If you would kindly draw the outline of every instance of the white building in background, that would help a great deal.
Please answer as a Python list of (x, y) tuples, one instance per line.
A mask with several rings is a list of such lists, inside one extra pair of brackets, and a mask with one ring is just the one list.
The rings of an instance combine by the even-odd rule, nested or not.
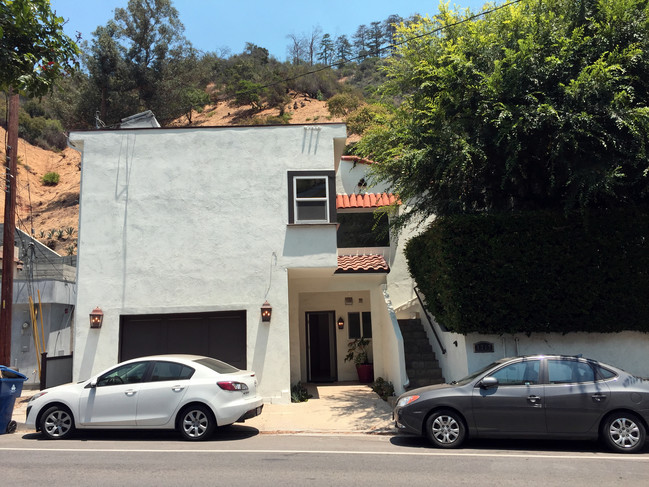
[[(45, 352), (50, 359), (66, 361), (65, 365), (59, 367), (54, 380), (61, 374), (65, 378), (67, 364), (73, 348), (74, 308), (76, 297), (76, 280), (75, 257), (63, 257), (47, 247), (21, 230), (15, 229), (15, 253), (13, 290), (11, 348), (11, 363), (6, 365), (19, 371), (28, 377), (24, 387), (35, 387), (40, 385), (42, 360), (41, 354)], [(36, 327), (33, 325), (30, 309), (33, 302)], [(0, 223), (0, 233), (4, 226)]]

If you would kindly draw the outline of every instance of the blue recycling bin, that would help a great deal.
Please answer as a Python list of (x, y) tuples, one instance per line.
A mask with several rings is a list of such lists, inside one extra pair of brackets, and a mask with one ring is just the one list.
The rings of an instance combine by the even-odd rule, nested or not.
[(5, 366), (0, 365), (0, 434), (12, 433), (16, 430), (17, 424), (12, 418), (15, 401), (22, 394), (23, 383), (27, 380), (26, 376)]

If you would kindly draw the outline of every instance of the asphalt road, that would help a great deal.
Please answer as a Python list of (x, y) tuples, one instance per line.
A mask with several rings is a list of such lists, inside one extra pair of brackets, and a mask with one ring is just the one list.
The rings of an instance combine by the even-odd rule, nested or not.
[(345, 485), (400, 486), (438, 485), (505, 486), (537, 485), (550, 486), (646, 485), (649, 480), (649, 448), (637, 455), (612, 454), (602, 449), (596, 442), (562, 442), (470, 441), (465, 449), (449, 451), (430, 448), (423, 439), (397, 436), (353, 435), (283, 435), (261, 434), (254, 428), (237, 425), (217, 433), (212, 440), (200, 443), (183, 442), (172, 432), (95, 432), (79, 434), (76, 438), (65, 441), (48, 441), (33, 433), (21, 433), (0, 436), (0, 483), (4, 486), (159, 486), (175, 485), (248, 486), (312, 485), (317, 486)]

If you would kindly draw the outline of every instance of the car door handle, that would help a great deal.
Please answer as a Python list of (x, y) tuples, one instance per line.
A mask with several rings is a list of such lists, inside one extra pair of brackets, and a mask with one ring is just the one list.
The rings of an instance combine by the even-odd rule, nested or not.
[(137, 391), (131, 389), (124, 392), (126, 396), (127, 396), (131, 397), (135, 395)]
[(172, 390), (175, 392), (179, 392), (183, 390), (184, 388), (184, 386), (176, 385), (177, 386), (172, 386)]
[(541, 397), (533, 395), (531, 395), (527, 397), (528, 401), (529, 402), (534, 405), (540, 405), (541, 401)]
[(592, 395), (592, 399), (596, 402), (600, 402), (604, 401), (607, 397), (607, 395), (605, 394), (597, 393), (599, 394), (594, 394)]

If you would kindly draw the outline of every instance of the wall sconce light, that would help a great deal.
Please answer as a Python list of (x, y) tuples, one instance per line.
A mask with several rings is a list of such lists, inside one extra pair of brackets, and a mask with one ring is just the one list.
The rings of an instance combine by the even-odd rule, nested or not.
[(266, 300), (263, 305), (261, 307), (261, 316), (262, 322), (269, 322), (271, 321), (272, 309), (271, 305)]
[(338, 329), (340, 329), (340, 330), (344, 329), (344, 321), (342, 317), (343, 316), (340, 316), (337, 322)]
[(101, 328), (103, 320), (104, 315), (102, 310), (98, 307), (97, 307), (89, 314), (90, 320), (90, 327), (93, 328)]

